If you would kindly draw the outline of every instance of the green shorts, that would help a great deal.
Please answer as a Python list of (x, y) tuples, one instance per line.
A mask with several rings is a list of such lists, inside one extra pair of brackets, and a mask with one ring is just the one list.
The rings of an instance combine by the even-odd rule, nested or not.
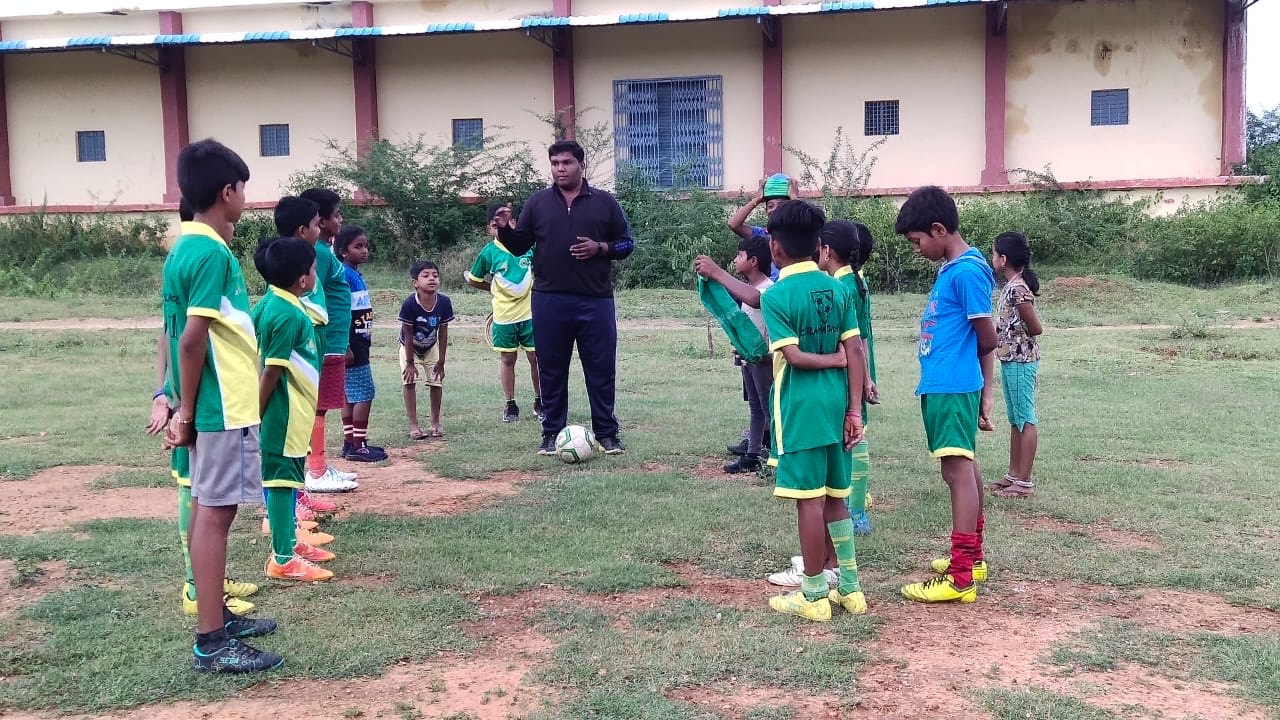
[(778, 458), (774, 495), (781, 498), (801, 500), (826, 496), (844, 498), (849, 496), (851, 485), (851, 455), (840, 442), (816, 448), (786, 452)]
[(920, 396), (922, 416), (929, 450), (933, 458), (957, 456), (973, 459), (976, 453), (978, 424), (981, 402), (981, 390), (969, 393), (957, 394), (928, 394)]
[(1035, 409), (1035, 396), (1039, 361), (1019, 362), (1002, 361), (1000, 364), (1003, 393), (1005, 400), (1009, 424), (1020, 431), (1024, 430), (1026, 425), (1039, 425)]
[(531, 351), (535, 349), (532, 320), (525, 320), (516, 323), (508, 324), (493, 324), (491, 337), (493, 349), (500, 352), (516, 352), (522, 350)]
[(190, 488), (191, 484), (190, 457), (190, 452), (188, 447), (179, 447), (171, 450), (171, 473), (178, 485)]
[(262, 452), (262, 487), (267, 488), (284, 488), (303, 489), (304, 481), (305, 457), (287, 457), (266, 452)]

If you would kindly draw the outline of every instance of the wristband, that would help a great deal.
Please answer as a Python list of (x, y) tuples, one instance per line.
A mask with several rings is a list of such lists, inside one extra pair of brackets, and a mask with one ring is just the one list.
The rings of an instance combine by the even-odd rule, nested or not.
[(184, 425), (189, 425), (194, 423), (194, 418), (190, 419), (185, 419), (179, 418), (178, 420), (179, 424)]
[(159, 389), (154, 393), (153, 397), (153, 401), (167, 394), (164, 389)]

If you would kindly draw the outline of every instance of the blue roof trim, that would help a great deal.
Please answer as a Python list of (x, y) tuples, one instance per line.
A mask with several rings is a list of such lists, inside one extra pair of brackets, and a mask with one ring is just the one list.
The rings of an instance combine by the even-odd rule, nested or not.
[(982, 4), (998, 0), (844, 0), (786, 5), (751, 5), (710, 10), (680, 10), (569, 17), (528, 17), (517, 19), (352, 28), (331, 28), (221, 33), (161, 35), (98, 35), (74, 37), (0, 41), (0, 54), (73, 49), (117, 47), (173, 46), (321, 40), (326, 39), (504, 31), (537, 28), (590, 27), (698, 21), (769, 16), (783, 17), (833, 13), (914, 8), (949, 5)]

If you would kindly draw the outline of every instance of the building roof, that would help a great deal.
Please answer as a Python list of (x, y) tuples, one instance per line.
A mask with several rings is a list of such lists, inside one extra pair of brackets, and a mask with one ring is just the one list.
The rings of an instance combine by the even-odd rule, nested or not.
[(717, 20), (737, 18), (759, 18), (896, 9), (944, 5), (981, 4), (1000, 0), (847, 0), (794, 5), (729, 7), (715, 10), (666, 11), (587, 16), (555, 17), (537, 16), (513, 19), (364, 27), (252, 30), (242, 32), (166, 35), (103, 35), (0, 41), (0, 54), (65, 50), (297, 41), (419, 35), (607, 26)]

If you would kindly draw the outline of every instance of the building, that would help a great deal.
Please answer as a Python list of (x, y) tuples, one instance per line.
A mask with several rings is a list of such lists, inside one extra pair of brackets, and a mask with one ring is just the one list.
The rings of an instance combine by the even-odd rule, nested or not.
[(8, 3), (0, 29), (0, 212), (24, 212), (45, 203), (54, 211), (173, 209), (178, 199), (173, 160), (186, 141), (213, 135), (245, 155), (254, 174), (249, 200), (269, 205), (291, 173), (314, 166), (332, 142), (352, 146), (374, 137), (474, 143), (497, 126), (540, 151), (553, 135), (541, 116), (563, 111), (562, 120), (611, 123), (617, 160), (633, 163), (663, 184), (681, 167), (705, 186), (733, 196), (775, 170), (799, 171), (791, 147), (822, 158), (840, 126), (857, 148), (881, 139), (869, 192), (897, 195), (918, 184), (938, 183), (962, 192), (1023, 190), (1010, 182), (1010, 169), (1052, 169), (1056, 178), (1121, 191), (1168, 190), (1193, 195), (1236, 183), (1229, 170), (1244, 156), (1245, 9), (1250, 0), (862, 0), (816, 3), (785, 0), (665, 0), (336, 0), (329, 2), (234, 0), (215, 8), (213, 0), (80, 0), (94, 12), (51, 14), (59, 3)]

